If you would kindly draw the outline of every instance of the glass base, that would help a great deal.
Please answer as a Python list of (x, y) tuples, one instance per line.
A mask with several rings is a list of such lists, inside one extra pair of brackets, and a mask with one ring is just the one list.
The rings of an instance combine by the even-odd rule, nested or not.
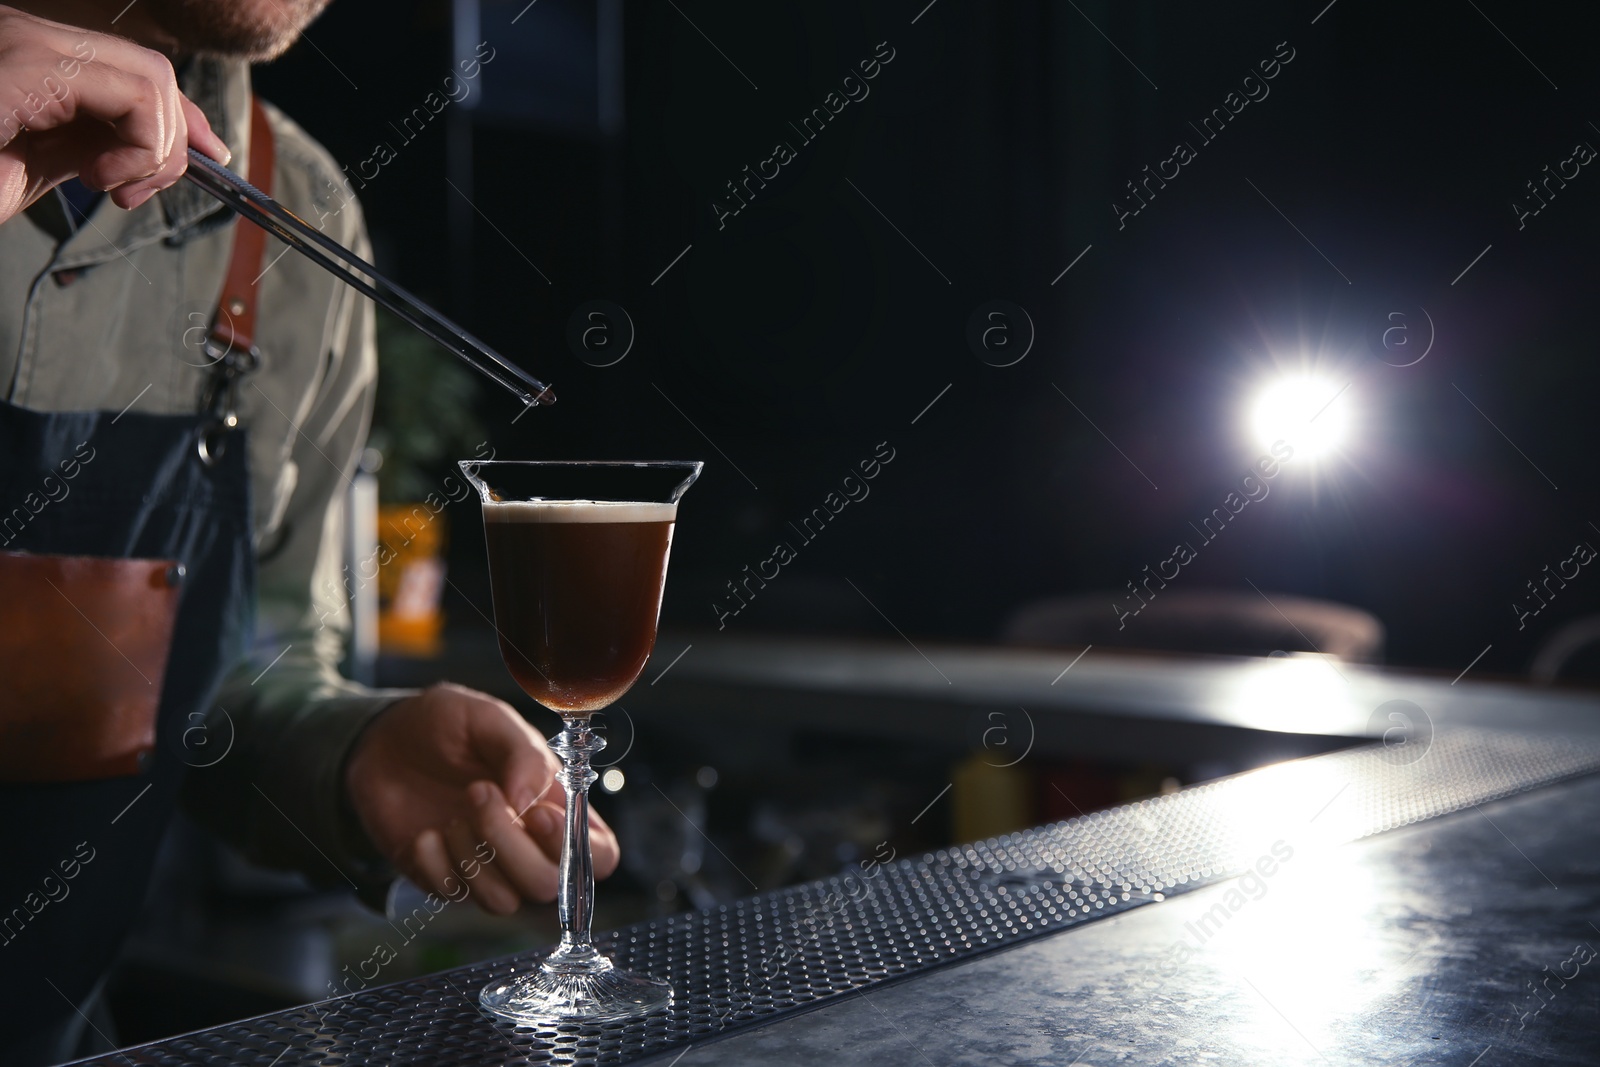
[(515, 1023), (527, 1025), (582, 1022), (601, 1022), (639, 1017), (669, 1007), (673, 993), (670, 985), (654, 979), (617, 970), (601, 957), (606, 969), (590, 971), (555, 971), (543, 966), (532, 973), (514, 976), (487, 986), (480, 992), (480, 1005), (485, 1011)]

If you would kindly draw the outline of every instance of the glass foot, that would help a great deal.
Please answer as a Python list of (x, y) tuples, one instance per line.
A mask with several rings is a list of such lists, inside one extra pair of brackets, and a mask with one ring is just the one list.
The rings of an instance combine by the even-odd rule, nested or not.
[(542, 967), (530, 973), (514, 976), (487, 986), (480, 992), (480, 1005), (486, 1011), (515, 1023), (531, 1025), (544, 1023), (599, 1022), (639, 1017), (667, 1007), (672, 1001), (672, 988), (665, 982), (609, 968), (591, 973), (555, 973)]

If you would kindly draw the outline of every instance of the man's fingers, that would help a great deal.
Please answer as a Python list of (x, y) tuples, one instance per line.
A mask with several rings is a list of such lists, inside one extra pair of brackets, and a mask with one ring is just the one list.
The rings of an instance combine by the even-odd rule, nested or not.
[(522, 821), (527, 832), (543, 853), (552, 863), (559, 864), (563, 846), (565, 811), (559, 802), (547, 802), (536, 804), (523, 814)]
[(165, 163), (176, 149), (186, 144), (186, 140), (178, 140), (184, 125), (179, 101), (182, 95), (177, 84), (175, 72), (170, 62), (158, 53), (118, 38), (108, 38), (97, 49), (91, 65), (105, 65), (134, 74), (148, 81), (155, 93), (154, 102), (161, 132), (160, 160)]
[[(555, 864), (559, 864), (564, 835), (565, 797), (557, 776), (562, 768), (561, 759), (529, 728), (525, 728), (539, 764), (534, 763), (525, 749), (521, 749), (521, 730), (513, 737), (509, 731), (500, 731), (506, 743), (518, 749), (513, 780), (525, 782), (531, 777), (542, 782), (538, 790), (512, 806), (521, 814), (525, 829), (539, 845), (544, 855)], [(591, 851), (596, 878), (605, 878), (614, 872), (620, 861), (620, 846), (615, 834), (606, 822), (591, 807), (590, 812)]]
[(479, 700), (471, 704), (471, 740), (475, 754), (486, 766), (494, 769), (496, 780), (516, 811), (522, 812), (560, 788), (553, 774), (560, 766), (539, 735), (511, 708), (496, 701)]
[(113, 202), (126, 209), (136, 208), (156, 193), (176, 183), (187, 169), (187, 153), (173, 152), (156, 174), (148, 178), (127, 183), (108, 193)]
[[(555, 864), (530, 836), (521, 820), (515, 820), (503, 794), (493, 783), (479, 782), (470, 787), (469, 796), (475, 807), (475, 827), (482, 840), (493, 849), (492, 868), (506, 878), (521, 897), (541, 902), (555, 899), (559, 882), (559, 872)], [(531, 810), (537, 812), (547, 810), (540, 804)]]
[[(536, 805), (523, 815), (523, 822), (527, 833), (538, 845), (543, 854), (554, 866), (559, 864), (564, 841), (566, 810), (559, 799), (554, 803), (544, 802)], [(602, 817), (592, 807), (589, 812), (590, 843), (593, 866), (596, 877), (602, 879), (614, 873), (620, 860), (620, 847), (616, 835)]]
[[(85, 152), (79, 176), (90, 187), (111, 190), (132, 186), (113, 200), (125, 207), (148, 198), (149, 193), (177, 182), (185, 169), (191, 124), (198, 122), (197, 147), (220, 159), (228, 155), (198, 109), (181, 94), (171, 62), (156, 52), (118, 38), (85, 33), (42, 20), (27, 21), (32, 40), (25, 54), (41, 73), (34, 88), (5, 113), (25, 120), (29, 130), (41, 132), (71, 128)], [(114, 130), (117, 143), (103, 146), (95, 128), (103, 124)], [(0, 104), (13, 102), (0, 83)]]
[[(58, 53), (51, 57), (54, 80), (48, 91), (61, 84), (70, 95), (82, 86), (85, 75), (113, 71), (130, 75), (148, 82), (152, 93), (146, 102), (159, 127), (156, 156), (164, 164), (174, 149), (182, 149), (186, 142), (181, 139), (184, 124), (180, 102), (182, 98), (172, 64), (168, 58), (155, 51), (114, 35), (92, 33), (47, 20), (35, 19), (31, 28), (36, 40)], [(90, 112), (95, 117), (115, 122), (116, 114)]]
[(497, 915), (507, 916), (515, 913), (521, 905), (521, 896), (494, 864), (485, 862), (484, 858), (496, 855), (476, 828), (476, 819), (472, 824), (458, 819), (447, 828), (445, 835), (457, 879), (465, 879), (470, 888), (471, 895), (484, 910)]
[(614, 872), (620, 860), (620, 847), (616, 835), (602, 817), (591, 808), (590, 813), (590, 837), (594, 871), (597, 878), (606, 878)]
[(9, 156), (20, 156), (25, 162), (24, 170), (29, 186), (27, 197), (19, 207), (30, 204), (46, 191), (63, 181), (78, 174), (97, 154), (117, 149), (121, 144), (109, 127), (100, 126), (88, 131), (65, 129), (28, 131), (22, 139), (7, 146), (3, 151)]
[(0, 187), (0, 222), (64, 179), (76, 175), (89, 187), (113, 193), (111, 199), (122, 207), (133, 207), (179, 180), (186, 167), (189, 143), (221, 161), (229, 155), (196, 107), (183, 96), (170, 60), (159, 53), (117, 36), (89, 32), (0, 5)]
[(97, 156), (79, 175), (93, 188), (108, 189), (157, 174), (168, 157), (160, 88), (148, 78), (101, 63), (85, 64), (60, 99), (47, 99), (40, 111), (28, 118), (29, 129), (47, 130), (65, 126), (84, 118), (99, 120), (109, 125), (124, 147)]
[(422, 832), (414, 843), (411, 856), (412, 871), (405, 872), (420, 886), (448, 898), (454, 893), (459, 894), (460, 880), (447, 881), (451, 875), (450, 861), (441, 835), (437, 830), (429, 829)]
[(210, 158), (224, 165), (231, 162), (231, 151), (218, 135), (213, 131), (206, 116), (192, 101), (180, 94), (179, 103), (184, 117), (188, 144)]

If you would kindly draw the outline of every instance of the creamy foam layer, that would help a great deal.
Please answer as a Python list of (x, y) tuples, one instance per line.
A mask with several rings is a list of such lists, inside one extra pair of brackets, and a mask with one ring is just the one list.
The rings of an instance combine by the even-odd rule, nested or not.
[(486, 522), (511, 523), (631, 523), (675, 521), (677, 503), (586, 501), (508, 501), (484, 503), (483, 512)]

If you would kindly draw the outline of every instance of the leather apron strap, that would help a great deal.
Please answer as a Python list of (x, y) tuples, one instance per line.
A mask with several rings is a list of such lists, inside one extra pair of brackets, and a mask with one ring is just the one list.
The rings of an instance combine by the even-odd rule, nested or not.
[[(266, 270), (263, 263), (267, 232), (241, 218), (235, 223), (233, 249), (217, 307), (208, 330), (205, 350), (214, 367), (202, 395), (201, 410), (210, 416), (211, 424), (198, 441), (199, 456), (208, 466), (215, 463), (227, 445), (226, 433), (238, 427), (238, 389), (243, 378), (257, 369), (262, 357), (255, 343), (260, 279)], [(274, 140), (264, 106), (253, 96), (247, 180), (264, 193), (271, 195), (275, 155)]]
[[(263, 271), (263, 261), (267, 232), (253, 223), (246, 225), (242, 219), (236, 224), (232, 255), (210, 331), (210, 339), (222, 351), (252, 351), (255, 347), (258, 284)], [(259, 100), (252, 95), (251, 105), (252, 115), (247, 178), (250, 183), (267, 195), (271, 196), (275, 153), (274, 140), (265, 110)]]

